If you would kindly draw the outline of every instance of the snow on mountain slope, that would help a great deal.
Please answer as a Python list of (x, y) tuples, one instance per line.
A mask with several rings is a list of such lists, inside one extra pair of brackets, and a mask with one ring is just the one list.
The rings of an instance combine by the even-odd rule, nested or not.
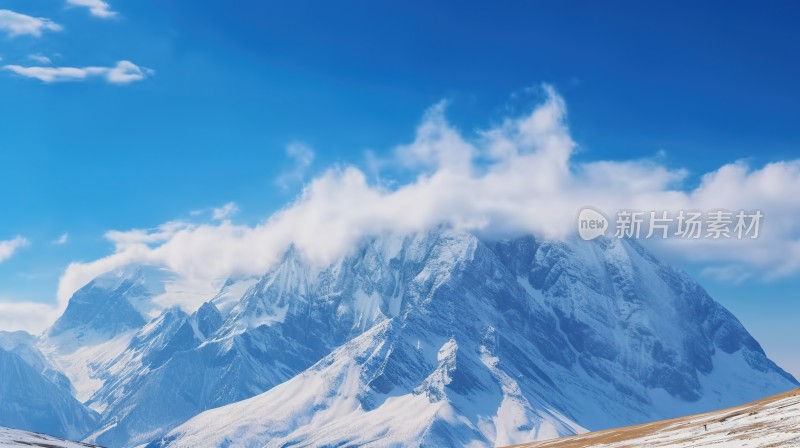
[(516, 448), (574, 448), (591, 447), (618, 448), (639, 446), (656, 448), (661, 447), (682, 447), (686, 446), (716, 448), (800, 447), (800, 390), (795, 390), (767, 398), (741, 406), (704, 414), (585, 434), (553, 441), (533, 443), (520, 445)]
[(69, 441), (39, 433), (0, 427), (0, 445), (4, 448), (102, 448), (95, 445), (85, 443)]
[(0, 349), (0, 403), (0, 425), (47, 433), (66, 438), (82, 439), (95, 424), (96, 416), (73, 397), (69, 389), (62, 384), (53, 383), (38, 366), (30, 365), (16, 353)]
[(74, 395), (80, 401), (88, 404), (98, 412), (102, 410), (89, 403), (90, 399), (103, 385), (112, 372), (114, 363), (127, 348), (135, 332), (134, 330), (128, 330), (109, 339), (84, 345), (73, 345), (72, 341), (59, 340), (70, 348), (62, 352), (63, 348), (58, 343), (46, 338), (40, 339), (39, 346), (49, 360), (68, 376), (74, 388)]
[(287, 335), (318, 353), (334, 350), (308, 369), (257, 397), (201, 413), (152, 446), (262, 446), (310, 446), (351, 444), (370, 446), (489, 446), (570, 435), (584, 431), (636, 423), (729, 406), (796, 387), (797, 381), (766, 358), (762, 349), (735, 318), (682, 272), (661, 264), (634, 242), (617, 240), (545, 242), (529, 237), (494, 243), (461, 232), (438, 230), (429, 234), (376, 239), (364, 245), (361, 250), (323, 270), (312, 270), (290, 252), (287, 260), (248, 291), (219, 330), (222, 334), (245, 334), (256, 329), (274, 329), (281, 334), (274, 356), (292, 352), (283, 347)]
[(231, 309), (237, 305), (244, 294), (254, 285), (258, 282), (259, 277), (246, 277), (244, 278), (231, 278), (227, 280), (218, 293), (211, 301), (219, 311), (224, 318), (227, 318), (230, 313)]
[(69, 393), (73, 393), (73, 386), (67, 376), (56, 366), (41, 352), (37, 346), (37, 338), (29, 333), (22, 331), (10, 332), (0, 331), (0, 349), (1, 349), (19, 356), (23, 361), (56, 385), (62, 388)]
[(70, 300), (64, 313), (46, 332), (47, 339), (59, 346), (60, 352), (68, 352), (80, 346), (91, 345), (106, 341), (121, 333), (143, 326), (157, 310), (157, 306), (152, 299), (163, 292), (170, 273), (153, 266), (133, 265), (127, 267), (111, 271), (96, 278), (77, 291)]
[[(251, 397), (267, 390), (299, 373), (341, 345), (388, 316), (399, 313), (403, 284), (430, 269), (430, 246), (436, 244), (446, 250), (438, 239), (420, 235), (406, 240), (405, 246), (376, 240), (324, 270), (312, 269), (291, 249), (283, 260), (254, 284), (248, 279), (239, 280), (250, 287), (227, 285), (224, 290), (245, 292), (225, 316), (217, 307), (217, 297), (191, 315), (179, 315), (168, 310), (170, 325), (159, 324), (161, 317), (140, 330), (162, 335), (157, 344), (146, 342), (148, 338), (136, 336), (112, 368), (117, 372), (95, 394), (91, 400), (96, 409), (104, 409), (100, 427), (89, 439), (99, 443), (115, 446), (133, 445), (151, 440), (200, 412)], [(450, 261), (442, 259), (440, 263), (445, 267)], [(159, 330), (147, 330), (153, 325)], [(231, 302), (229, 297), (221, 305)]]
[[(397, 347), (387, 347), (385, 337), (397, 332), (390, 321), (386, 321), (337, 350), (306, 372), (260, 396), (232, 405), (206, 412), (191, 420), (160, 442), (151, 446), (216, 446), (239, 447), (262, 446), (333, 446), (344, 444), (355, 446), (407, 446), (418, 443), (433, 446), (480, 446), (483, 439), (478, 429), (461, 415), (463, 403), (455, 404), (446, 398), (446, 388), (454, 381), (456, 346), (451, 340), (445, 343), (437, 356), (439, 366), (421, 384), (419, 389), (402, 394), (375, 394), (369, 387), (358, 358), (373, 357), (379, 360)], [(538, 415), (527, 408), (531, 415), (522, 415), (535, 420), (544, 431), (574, 433), (582, 429), (557, 415)], [(376, 407), (370, 403), (374, 400), (382, 401), (382, 405)], [(483, 406), (478, 401), (466, 407)], [(371, 375), (381, 375), (381, 371), (372, 371)], [(382, 368), (378, 361), (375, 367)]]
[(0, 375), (2, 379), (0, 386), (0, 424), (73, 438), (83, 438), (95, 423), (97, 416), (73, 398), (73, 388), (71, 382), (56, 366), (52, 364), (36, 346), (37, 338), (20, 330), (16, 332), (0, 332)]
[(96, 403), (91, 403), (90, 399), (114, 371), (114, 362), (127, 347), (135, 332), (151, 319), (150, 314), (158, 312), (159, 308), (154, 299), (165, 291), (165, 283), (171, 278), (169, 273), (155, 266), (131, 265), (99, 276), (77, 291), (70, 300), (64, 314), (39, 338), (37, 345), (51, 363), (66, 374), (75, 389), (75, 396), (82, 402), (91, 404), (98, 411), (103, 409)]

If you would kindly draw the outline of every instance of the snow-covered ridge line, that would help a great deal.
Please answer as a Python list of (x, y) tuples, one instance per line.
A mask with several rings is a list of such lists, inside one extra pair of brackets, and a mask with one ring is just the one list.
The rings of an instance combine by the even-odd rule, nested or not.
[(514, 446), (518, 448), (576, 448), (600, 446), (607, 448), (638, 446), (663, 447), (700, 446), (711, 448), (718, 447), (800, 447), (800, 388), (792, 391), (776, 395), (743, 405), (703, 414), (627, 427), (588, 433), (551, 441), (537, 442)]

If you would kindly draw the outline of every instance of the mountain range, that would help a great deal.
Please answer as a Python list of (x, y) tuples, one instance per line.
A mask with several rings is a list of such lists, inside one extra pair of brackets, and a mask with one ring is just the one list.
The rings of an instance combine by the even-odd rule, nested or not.
[(797, 381), (771, 361), (743, 325), (684, 272), (660, 262), (634, 240), (614, 239), (551, 241), (529, 236), (498, 240), (440, 227), (429, 232), (366, 238), (346, 255), (323, 267), (309, 262), (292, 247), (264, 275), (231, 277), (218, 292), (195, 310), (169, 306), (161, 299), (175, 275), (158, 266), (132, 265), (99, 276), (74, 294), (61, 318), (39, 338), (20, 333), (0, 335), (0, 370), (7, 378), (0, 393), (0, 424), (114, 447), (283, 446), (500, 446), (664, 419), (732, 406), (798, 387)]

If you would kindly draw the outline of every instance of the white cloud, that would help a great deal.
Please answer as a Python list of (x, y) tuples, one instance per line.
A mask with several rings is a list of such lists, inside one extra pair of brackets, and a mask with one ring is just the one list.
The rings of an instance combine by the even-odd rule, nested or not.
[(686, 188), (687, 170), (665, 167), (657, 159), (577, 162), (572, 156), (576, 146), (566, 125), (566, 104), (551, 88), (546, 101), (525, 117), (510, 117), (497, 126), (469, 139), (447, 122), (441, 104), (428, 111), (412, 142), (395, 149), (395, 164), (418, 169), (415, 179), (389, 188), (370, 182), (362, 170), (354, 166), (332, 167), (307, 185), (298, 199), (256, 226), (237, 225), (229, 221), (206, 224), (172, 221), (156, 228), (109, 232), (106, 236), (115, 246), (114, 254), (91, 262), (71, 264), (61, 278), (58, 295), (62, 307), (75, 290), (98, 274), (132, 262), (160, 264), (171, 269), (188, 284), (204, 290), (230, 274), (263, 274), (292, 243), (310, 261), (323, 266), (352, 248), (361, 237), (389, 232), (403, 233), (424, 230), (443, 224), (495, 237), (532, 233), (559, 239), (575, 233), (577, 211), (588, 205), (612, 214), (621, 209), (658, 210), (701, 209), (762, 210), (765, 216), (759, 240), (670, 240), (652, 245), (656, 250), (667, 251), (685, 260), (700, 261), (719, 274), (736, 275), (738, 266), (761, 277), (790, 274), (800, 271), (800, 199), (794, 192), (800, 191), (800, 161), (782, 161), (754, 168), (742, 162), (731, 163), (704, 175), (697, 187)]
[(0, 329), (7, 331), (14, 331), (21, 330), (26, 331), (32, 334), (38, 334), (50, 326), (58, 317), (63, 310), (53, 306), (45, 304), (33, 302), (16, 302), (10, 301), (0, 298)]
[(25, 247), (29, 245), (29, 241), (21, 236), (17, 236), (10, 240), (0, 241), (0, 262), (6, 261), (10, 258), (21, 248)]
[(127, 84), (133, 82), (140, 81), (155, 73), (152, 69), (141, 67), (129, 61), (119, 61), (116, 66), (109, 69), (105, 75), (108, 82), (115, 84)]
[(212, 219), (217, 220), (223, 220), (227, 219), (231, 217), (239, 211), (237, 204), (233, 202), (229, 202), (221, 207), (212, 209)]
[(287, 156), (292, 160), (293, 165), (291, 169), (284, 172), (275, 179), (275, 184), (283, 188), (287, 188), (292, 185), (302, 181), (308, 169), (314, 161), (315, 155), (313, 149), (304, 143), (300, 142), (292, 142), (287, 146), (286, 151)]
[(71, 81), (84, 81), (93, 78), (101, 78), (111, 84), (127, 84), (142, 80), (154, 73), (151, 69), (141, 67), (129, 61), (120, 61), (113, 67), (53, 67), (33, 66), (27, 67), (16, 65), (5, 65), (4, 69), (25, 77), (37, 79), (43, 82), (48, 83)]
[(0, 9), (0, 31), (6, 32), (9, 36), (14, 37), (24, 35), (28, 35), (36, 37), (40, 37), (44, 31), (59, 31), (63, 28), (58, 24), (49, 19), (40, 17), (34, 17), (19, 13), (10, 10)]
[(69, 240), (69, 233), (65, 233), (61, 235), (56, 239), (52, 241), (53, 244), (58, 245), (62, 245), (66, 244)]
[(173, 221), (162, 224), (157, 229), (150, 229), (146, 230), (138, 229), (126, 231), (110, 231), (106, 233), (105, 237), (114, 244), (116, 252), (122, 252), (131, 247), (135, 247), (139, 245), (147, 245), (166, 241), (173, 237), (177, 232), (187, 227), (187, 224), (181, 221)]
[(101, 18), (110, 18), (115, 16), (118, 14), (111, 9), (110, 5), (106, 2), (101, 0), (67, 0), (67, 3), (74, 6), (85, 7), (89, 9), (91, 15)]
[(52, 60), (48, 57), (40, 54), (32, 54), (28, 56), (28, 60), (29, 59), (39, 64), (45, 65), (49, 65), (52, 64)]

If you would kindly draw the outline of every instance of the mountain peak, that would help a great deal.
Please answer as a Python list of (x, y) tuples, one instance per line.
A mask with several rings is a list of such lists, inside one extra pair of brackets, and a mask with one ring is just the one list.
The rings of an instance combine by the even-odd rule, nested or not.
[(150, 314), (158, 308), (152, 299), (165, 291), (165, 284), (171, 277), (170, 272), (160, 267), (149, 265), (129, 265), (105, 273), (92, 280), (73, 294), (64, 313), (45, 334), (49, 339), (70, 332), (70, 339), (86, 342), (93, 340), (104, 340), (129, 330), (142, 327), (150, 318)]

